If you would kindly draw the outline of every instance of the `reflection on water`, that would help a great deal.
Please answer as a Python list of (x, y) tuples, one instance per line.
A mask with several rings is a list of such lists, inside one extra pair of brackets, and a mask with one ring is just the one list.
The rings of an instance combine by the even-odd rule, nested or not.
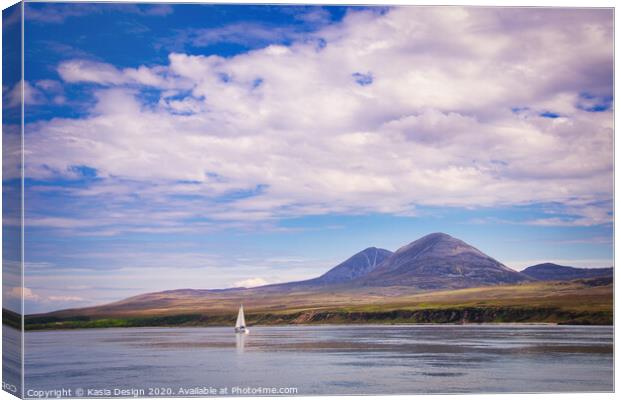
[(245, 342), (246, 338), (247, 335), (242, 333), (236, 333), (236, 345), (237, 353), (240, 354), (244, 353)]
[(26, 387), (40, 390), (56, 389), (61, 384), (67, 387), (98, 388), (119, 387), (133, 388), (172, 387), (174, 396), (178, 389), (197, 386), (228, 387), (296, 387), (299, 394), (391, 394), (416, 393), (613, 391), (613, 327), (507, 325), (301, 326), (253, 327), (251, 335), (237, 335), (229, 328), (138, 328), (35, 332), (26, 333)]

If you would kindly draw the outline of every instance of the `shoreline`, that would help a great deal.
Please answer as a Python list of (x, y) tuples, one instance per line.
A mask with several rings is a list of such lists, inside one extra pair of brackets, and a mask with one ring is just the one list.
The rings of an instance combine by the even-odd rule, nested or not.
[[(250, 328), (270, 328), (274, 327), (285, 328), (308, 327), (349, 327), (353, 326), (358, 327), (383, 327), (387, 326), (400, 327), (435, 327), (439, 326), (461, 328), (474, 327), (478, 328), (483, 327), (510, 326), (549, 327), (613, 327), (613, 324), (569, 324), (553, 322), (493, 322), (471, 323), (458, 324), (456, 323), (408, 323), (403, 322), (399, 323), (319, 323), (295, 324), (250, 325)], [(25, 329), (26, 332), (78, 331), (105, 330), (114, 329), (160, 329), (164, 328), (177, 329), (220, 328), (227, 328), (233, 330), (235, 326), (227, 325), (161, 325), (159, 326), (113, 326), (91, 327), (72, 328), (66, 327), (34, 329)], [(20, 329), (10, 325), (3, 324), (3, 326), (14, 330), (19, 331)]]
[(613, 283), (606, 279), (590, 280), (472, 288), (418, 293), (400, 293), (397, 287), (378, 292), (357, 291), (338, 293), (288, 293), (284, 299), (273, 294), (263, 297), (251, 294), (194, 296), (188, 301), (173, 296), (166, 300), (157, 295), (144, 299), (140, 304), (97, 306), (22, 316), (3, 308), (3, 323), (20, 328), (24, 324), (26, 330), (86, 329), (120, 327), (234, 326), (239, 304), (246, 304), (246, 320), (249, 326), (300, 325), (418, 324), (543, 323), (566, 325), (613, 325)]
[[(248, 326), (324, 326), (345, 325), (455, 325), (459, 326), (497, 324), (564, 325), (583, 325), (613, 326), (613, 311), (600, 310), (578, 311), (553, 308), (504, 307), (468, 307), (464, 308), (424, 309), (410, 310), (404, 309), (377, 311), (312, 310), (283, 313), (265, 313), (247, 314)], [(158, 316), (122, 317), (113, 316), (107, 317), (84, 316), (44, 318), (25, 316), (24, 331), (113, 328), (160, 327), (227, 327), (234, 326), (234, 316), (193, 313)], [(3, 324), (21, 329), (21, 318), (15, 314), (11, 317), (5, 312), (3, 316)]]

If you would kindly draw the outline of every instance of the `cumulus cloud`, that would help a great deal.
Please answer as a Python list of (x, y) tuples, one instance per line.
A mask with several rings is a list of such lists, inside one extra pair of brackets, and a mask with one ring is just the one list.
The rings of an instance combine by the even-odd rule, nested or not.
[(77, 302), (84, 301), (84, 299), (80, 297), (76, 296), (49, 296), (47, 299), (52, 302)]
[(142, 66), (135, 68), (118, 69), (111, 65), (99, 62), (84, 60), (70, 60), (61, 63), (58, 67), (58, 72), (61, 78), (66, 82), (75, 83), (84, 82), (95, 83), (108, 86), (131, 84), (159, 87), (164, 87), (166, 84), (164, 78), (157, 74), (158, 68), (153, 69)]
[(24, 301), (31, 302), (45, 303), (54, 302), (70, 302), (83, 301), (84, 299), (78, 296), (56, 295), (42, 296), (36, 293), (32, 289), (25, 287), (14, 287), (9, 289), (5, 296), (10, 299), (20, 299), (23, 297)]
[(64, 89), (62, 85), (59, 81), (45, 79), (33, 82), (25, 81), (21, 81), (15, 84), (11, 87), (5, 86), (3, 89), (4, 102), (3, 107), (7, 109), (15, 109), (21, 107), (22, 103), (27, 107), (54, 104), (63, 104), (66, 100), (64, 93)]
[(7, 108), (21, 107), (23, 97), (21, 92), (25, 90), (22, 86), (22, 80), (12, 86), (3, 86), (3, 108)]
[(247, 288), (261, 286), (268, 284), (269, 283), (265, 280), (261, 278), (250, 278), (244, 280), (238, 281), (233, 284), (233, 287), (243, 287)]
[(86, 300), (80, 296), (61, 294), (50, 294), (48, 290), (44, 289), (40, 292), (36, 292), (27, 287), (11, 287), (3, 292), (3, 301), (6, 307), (16, 312), (21, 312), (21, 302), (24, 301), (24, 313), (28, 314), (36, 312), (48, 311), (54, 309), (64, 308), (78, 304), (92, 304), (92, 300)]
[[(133, 229), (183, 229), (195, 224), (201, 228), (225, 222), (233, 223), (332, 213), (386, 213), (409, 216), (420, 206), (482, 207), (550, 203), (563, 205), (559, 211), (577, 217), (569, 218), (553, 215), (534, 224), (602, 224), (611, 222), (609, 199), (612, 195), (613, 78), (612, 15), (608, 10), (564, 9), (395, 8), (386, 12), (350, 11), (342, 22), (326, 26), (289, 45), (274, 44), (229, 58), (173, 53), (165, 64), (121, 69), (110, 64), (80, 60), (65, 60), (57, 69), (66, 84), (98, 84), (91, 114), (81, 119), (60, 118), (28, 125), (27, 173), (36, 178), (77, 179), (85, 166), (97, 176), (85, 187), (64, 190), (74, 212), (85, 211), (79, 218), (96, 227), (114, 224), (113, 220), (133, 221)], [(98, 211), (88, 208), (86, 198), (110, 205)], [(230, 40), (231, 30), (204, 40)], [(59, 219), (37, 220), (50, 226), (66, 223)], [(145, 212), (139, 216), (130, 211), (137, 207)]]
[(16, 287), (11, 287), (7, 292), (5, 296), (11, 299), (21, 299), (22, 297), (26, 300), (33, 300), (37, 301), (41, 298), (32, 292), (32, 290), (28, 288)]

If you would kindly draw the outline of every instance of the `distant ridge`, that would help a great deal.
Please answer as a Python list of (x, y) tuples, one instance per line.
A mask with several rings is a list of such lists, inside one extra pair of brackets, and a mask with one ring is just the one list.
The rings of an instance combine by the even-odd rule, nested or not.
[(522, 273), (537, 280), (548, 281), (557, 281), (609, 276), (613, 276), (613, 268), (579, 268), (568, 266), (564, 266), (552, 263), (544, 263), (528, 267), (522, 271)]

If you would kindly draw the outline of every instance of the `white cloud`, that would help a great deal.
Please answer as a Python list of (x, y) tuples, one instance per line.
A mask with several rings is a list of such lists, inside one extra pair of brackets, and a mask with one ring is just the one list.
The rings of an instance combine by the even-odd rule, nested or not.
[(165, 16), (173, 13), (173, 8), (169, 5), (164, 4), (158, 5), (128, 4), (107, 4), (103, 6), (98, 4), (78, 3), (72, 4), (26, 4), (24, 13), (27, 21), (32, 22), (50, 24), (62, 24), (69, 18), (87, 16), (91, 14), (99, 14), (111, 11), (154, 17), (159, 16)]
[(20, 81), (11, 88), (4, 88), (4, 94), (6, 101), (4, 107), (9, 108), (18, 107), (22, 105), (22, 101), (28, 106), (41, 104), (45, 102), (45, 98), (44, 95), (38, 87), (27, 81)]
[(213, 26), (205, 28), (187, 28), (178, 30), (174, 36), (170, 37), (159, 38), (155, 44), (156, 48), (165, 48), (178, 52), (189, 46), (196, 48), (206, 47), (218, 44), (234, 44), (254, 48), (275, 44), (281, 44), (305, 40), (310, 32), (314, 32), (327, 25), (331, 19), (331, 13), (325, 9), (315, 6), (294, 6), (288, 5), (278, 11), (290, 14), (291, 18), (300, 22), (300, 23), (286, 25), (263, 22), (251, 22), (245, 21), (235, 22), (220, 26)]
[[(396, 8), (384, 14), (368, 11), (350, 12), (342, 23), (330, 25), (289, 46), (273, 45), (229, 58), (172, 53), (167, 64), (120, 69), (108, 64), (68, 59), (57, 68), (65, 83), (97, 83), (107, 88), (99, 88), (91, 115), (82, 119), (56, 119), (29, 125), (28, 175), (41, 178), (57, 176), (75, 177), (75, 165), (92, 167), (103, 180), (70, 192), (78, 206), (83, 197), (111, 203), (109, 210), (79, 217), (97, 226), (132, 220), (133, 229), (182, 228), (191, 220), (249, 222), (312, 214), (377, 212), (410, 215), (417, 206), (503, 206), (553, 202), (567, 205), (564, 212), (577, 216), (582, 225), (610, 223), (608, 201), (612, 195), (612, 112), (587, 112), (594, 99), (610, 96), (613, 63), (612, 16), (608, 10), (443, 8)], [(140, 93), (145, 86), (163, 93), (156, 101), (148, 100)], [(355, 73), (372, 76), (371, 84), (358, 85)], [(135, 216), (132, 211), (137, 203), (148, 217)], [(536, 224), (559, 223), (555, 215)], [(542, 118), (544, 112), (558, 113), (561, 118)], [(166, 214), (174, 209), (184, 210), (183, 216)], [(104, 213), (115, 210), (115, 219)]]
[(21, 299), (22, 297), (26, 300), (32, 300), (37, 301), (41, 299), (38, 295), (34, 294), (32, 290), (28, 288), (16, 287), (11, 287), (5, 295), (7, 298), (14, 299)]
[(233, 287), (243, 287), (247, 288), (261, 286), (268, 284), (269, 283), (265, 280), (261, 278), (250, 278), (244, 280), (238, 281), (233, 284)]
[(263, 43), (278, 42), (298, 36), (292, 29), (275, 26), (270, 26), (253, 23), (234, 23), (223, 27), (206, 29), (198, 29), (187, 32), (191, 42), (195, 46), (200, 47), (207, 46), (219, 43), (232, 43), (246, 45), (253, 45)]
[(3, 87), (3, 92), (5, 102), (2, 107), (9, 108), (14, 108), (21, 107), (22, 100), (26, 108), (43, 105), (52, 104), (64, 104), (66, 100), (64, 93), (64, 89), (61, 82), (47, 79), (33, 82), (23, 81), (23, 88), (21, 81), (11, 87)]
[(84, 60), (70, 60), (61, 63), (58, 68), (58, 72), (62, 79), (66, 82), (76, 83), (81, 82), (90, 82), (110, 86), (128, 84), (132, 84), (150, 86), (165, 86), (166, 82), (162, 76), (158, 75), (158, 68), (149, 68), (142, 66), (135, 68), (118, 69), (111, 65), (99, 62)]
[(84, 301), (84, 299), (80, 297), (76, 296), (50, 296), (47, 298), (49, 301), (56, 302), (79, 302)]
[(41, 303), (74, 302), (84, 301), (84, 299), (78, 296), (58, 295), (54, 295), (42, 296), (36, 293), (32, 289), (25, 287), (14, 287), (7, 291), (6, 295), (4, 296), (10, 299), (21, 299), (23, 295), (24, 301), (31, 302)]

